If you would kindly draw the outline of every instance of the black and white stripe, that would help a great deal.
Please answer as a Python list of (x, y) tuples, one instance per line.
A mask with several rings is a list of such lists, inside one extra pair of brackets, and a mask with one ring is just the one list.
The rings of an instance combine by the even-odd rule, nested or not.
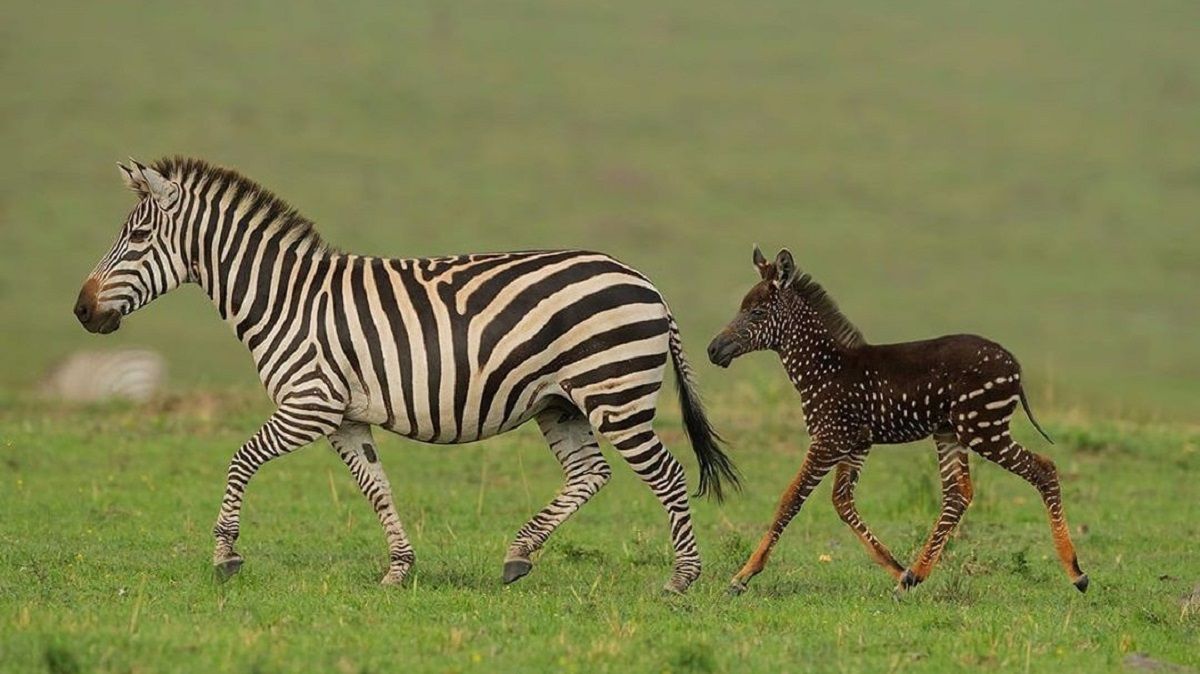
[(134, 402), (145, 402), (162, 393), (165, 386), (167, 370), (165, 359), (157, 352), (146, 349), (115, 349), (111, 350), (87, 350), (74, 352), (52, 366), (39, 383), (39, 392), (44, 396), (72, 402), (100, 402), (108, 400), (126, 400)]
[(259, 186), (236, 173), (195, 160), (172, 159), (124, 170), (128, 184), (143, 197), (113, 248), (85, 284), (76, 313), (92, 331), (115, 330), (122, 317), (183, 282), (197, 282), (250, 351), (266, 389), (278, 408), (261, 430), (234, 455), (217, 525), (214, 563), (232, 572), (242, 563), (234, 549), (244, 488), (263, 463), (326, 435), (374, 507), (388, 537), (392, 561), (383, 582), (400, 582), (414, 559), (370, 435), (372, 424), (429, 443), (463, 443), (491, 437), (535, 418), (567, 476), (560, 493), (521, 529), (508, 550), (504, 580), (511, 582), (530, 570), (530, 555), (609, 479), (610, 469), (599, 450), (596, 433), (610, 441), (666, 507), (677, 561), (668, 588), (683, 592), (700, 573), (683, 471), (651, 428), (668, 355), (675, 365), (686, 426), (701, 465), (700, 492), (720, 493), (722, 479), (737, 482), (730, 462), (720, 449), (692, 387), (676, 324), (660, 294), (644, 276), (605, 254), (582, 251), (534, 251), (417, 259), (393, 259), (344, 254), (328, 248), (307, 220)]

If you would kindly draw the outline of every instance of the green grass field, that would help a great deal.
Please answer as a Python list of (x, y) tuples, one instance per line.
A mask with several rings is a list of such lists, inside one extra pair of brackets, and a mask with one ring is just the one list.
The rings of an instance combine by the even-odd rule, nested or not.
[[(1200, 669), (1200, 609), (1182, 600), (1200, 584), (1200, 418), (1200, 151), (1200, 5), (1193, 2), (818, 3), (686, 1), (341, 3), (337, 8), (274, 1), (230, 3), (8, 3), (0, 20), (0, 466), (0, 671), (783, 671), (1091, 671), (1120, 669), (1131, 652)], [(267, 466), (251, 486), (244, 524), (245, 572), (223, 586), (211, 580), (209, 535), (228, 458), (269, 412), (247, 355), (194, 287), (159, 300), (105, 339), (83, 332), (69, 311), (82, 280), (110, 244), (131, 205), (113, 162), (178, 153), (237, 167), (301, 208), (334, 245), (356, 252), (410, 256), (503, 249), (582, 247), (607, 251), (641, 269), (660, 286), (679, 319), (713, 417), (746, 475), (747, 491), (724, 505), (696, 504), (706, 575), (684, 599), (657, 594), (670, 566), (664, 519), (657, 503), (626, 469), (552, 540), (531, 576), (506, 589), (497, 580), (507, 539), (558, 487), (557, 466), (533, 428), (471, 447), (437, 448), (378, 438), (420, 561), (408, 588), (376, 588), (386, 555), (381, 531), (338, 460), (319, 446)], [(749, 254), (756, 241), (770, 254), (787, 245), (874, 343), (972, 331), (1001, 341), (1021, 358), (1033, 407), (1060, 444), (1048, 448), (1023, 424), (1020, 437), (1061, 466), (1067, 510), (1093, 590), (1080, 597), (1059, 572), (1037, 494), (1017, 479), (976, 460), (977, 499), (934, 577), (901, 603), (831, 508), (826, 484), (792, 525), (767, 571), (742, 598), (726, 598), (723, 587), (754, 544), (805, 447), (798, 400), (770, 355), (744, 359), (727, 373), (703, 364), (703, 348), (756, 277)], [(29, 395), (47, 366), (74, 350), (138, 345), (162, 351), (171, 367), (171, 397), (148, 407), (66, 408)], [(937, 515), (936, 465), (927, 445), (876, 449), (858, 492), (864, 516), (900, 557), (911, 558)], [(665, 402), (661, 431), (695, 476), (672, 402)]]
[[(374, 515), (340, 462), (325, 446), (312, 447), (267, 466), (251, 486), (240, 549), (248, 560), (241, 574), (220, 585), (209, 568), (211, 527), (229, 454), (259, 421), (245, 400), (178, 400), (154, 413), (123, 407), (53, 412), (18, 404), (0, 417), (4, 527), (0, 536), (0, 668), (9, 671), (249, 671), (952, 671), (971, 666), (994, 671), (1100, 671), (1117, 668), (1129, 652), (1144, 652), (1161, 661), (1200, 666), (1200, 598), (1189, 608), (1181, 602), (1200, 578), (1195, 542), (1200, 534), (1200, 509), (1193, 486), (1200, 471), (1200, 434), (1161, 427), (1067, 422), (1049, 424), (1061, 443), (1048, 451), (1062, 469), (1067, 511), (1092, 588), (1080, 596), (1058, 568), (1040, 501), (1032, 488), (996, 467), (975, 460), (977, 498), (934, 576), (897, 604), (889, 577), (874, 565), (831, 508), (828, 485), (823, 485), (790, 527), (765, 573), (739, 598), (725, 596), (725, 584), (753, 546), (804, 445), (785, 416), (751, 404), (758, 392), (742, 391), (743, 399), (713, 400), (744, 411), (724, 427), (737, 440), (748, 490), (722, 507), (697, 503), (698, 533), (707, 565), (704, 576), (685, 598), (659, 594), (669, 570), (670, 549), (662, 510), (629, 469), (617, 463), (613, 482), (556, 534), (527, 578), (507, 588), (498, 579), (508, 538), (559, 486), (558, 466), (533, 428), (475, 446), (440, 448), (378, 438), (419, 561), (406, 588), (377, 587), (387, 552)], [(912, 557), (937, 515), (937, 474), (931, 447), (876, 448), (857, 493), (864, 517), (903, 560)], [(695, 475), (672, 405), (660, 426)], [(1036, 447), (1027, 425), (1020, 437)]]

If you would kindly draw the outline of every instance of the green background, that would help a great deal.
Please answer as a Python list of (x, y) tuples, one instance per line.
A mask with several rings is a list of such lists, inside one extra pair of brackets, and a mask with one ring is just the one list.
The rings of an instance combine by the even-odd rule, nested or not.
[(254, 383), (249, 361), (194, 287), (169, 296), (107, 340), (84, 333), (68, 312), (81, 281), (110, 244), (133, 201), (120, 184), (114, 161), (186, 153), (238, 168), (301, 208), (334, 244), (353, 252), (411, 256), (503, 249), (578, 247), (602, 249), (640, 268), (663, 288), (697, 356), (754, 279), (749, 249), (789, 247), (873, 342), (903, 341), (952, 332), (980, 332), (1010, 347), (1025, 364), (1035, 405), (1191, 421), (1200, 392), (1200, 152), (1200, 7), (1192, 2), (829, 3), (561, 2), (312, 3), (18, 3), (4, 10), (3, 178), (0, 182), (0, 353), (0, 384), (26, 387), (55, 359), (76, 348), (138, 343), (167, 353), (177, 387)]

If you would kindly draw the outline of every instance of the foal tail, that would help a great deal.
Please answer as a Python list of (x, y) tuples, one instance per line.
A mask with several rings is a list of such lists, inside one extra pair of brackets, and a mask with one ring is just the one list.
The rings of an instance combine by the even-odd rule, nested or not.
[(1055, 444), (1051, 437), (1043, 429), (1034, 417), (1025, 394), (1023, 386), (1019, 388), (1019, 398), (1025, 413), (1032, 424), (1041, 435), (1051, 444)]
[(710, 493), (719, 503), (724, 498), (722, 480), (726, 481), (736, 489), (741, 490), (736, 467), (720, 446), (722, 440), (713, 428), (707, 417), (698, 394), (694, 386), (691, 368), (684, 355), (680, 333), (674, 318), (668, 315), (669, 325), (669, 348), (675, 371), (676, 381), (686, 434), (690, 441), (698, 460), (700, 471), (699, 486), (695, 496), (702, 496)]

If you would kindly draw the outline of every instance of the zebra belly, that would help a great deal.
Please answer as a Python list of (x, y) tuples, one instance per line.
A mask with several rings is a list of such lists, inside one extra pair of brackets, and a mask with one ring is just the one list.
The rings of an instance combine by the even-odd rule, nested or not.
[(461, 419), (451, 399), (439, 405), (436, 415), (430, 410), (414, 410), (415, 419), (410, 421), (403, 401), (392, 401), (393, 416), (388, 418), (387, 407), (381, 399), (373, 402), (350, 419), (378, 425), (390, 431), (411, 439), (432, 444), (460, 444), (474, 442), (505, 433), (524, 424), (548, 407), (558, 404), (564, 404), (565, 397), (561, 387), (545, 382), (533, 387), (529, 402), (520, 406), (505, 418), (490, 418), (482, 423), (478, 423), (478, 414), (466, 414), (476, 409), (471, 406), (470, 396)]

